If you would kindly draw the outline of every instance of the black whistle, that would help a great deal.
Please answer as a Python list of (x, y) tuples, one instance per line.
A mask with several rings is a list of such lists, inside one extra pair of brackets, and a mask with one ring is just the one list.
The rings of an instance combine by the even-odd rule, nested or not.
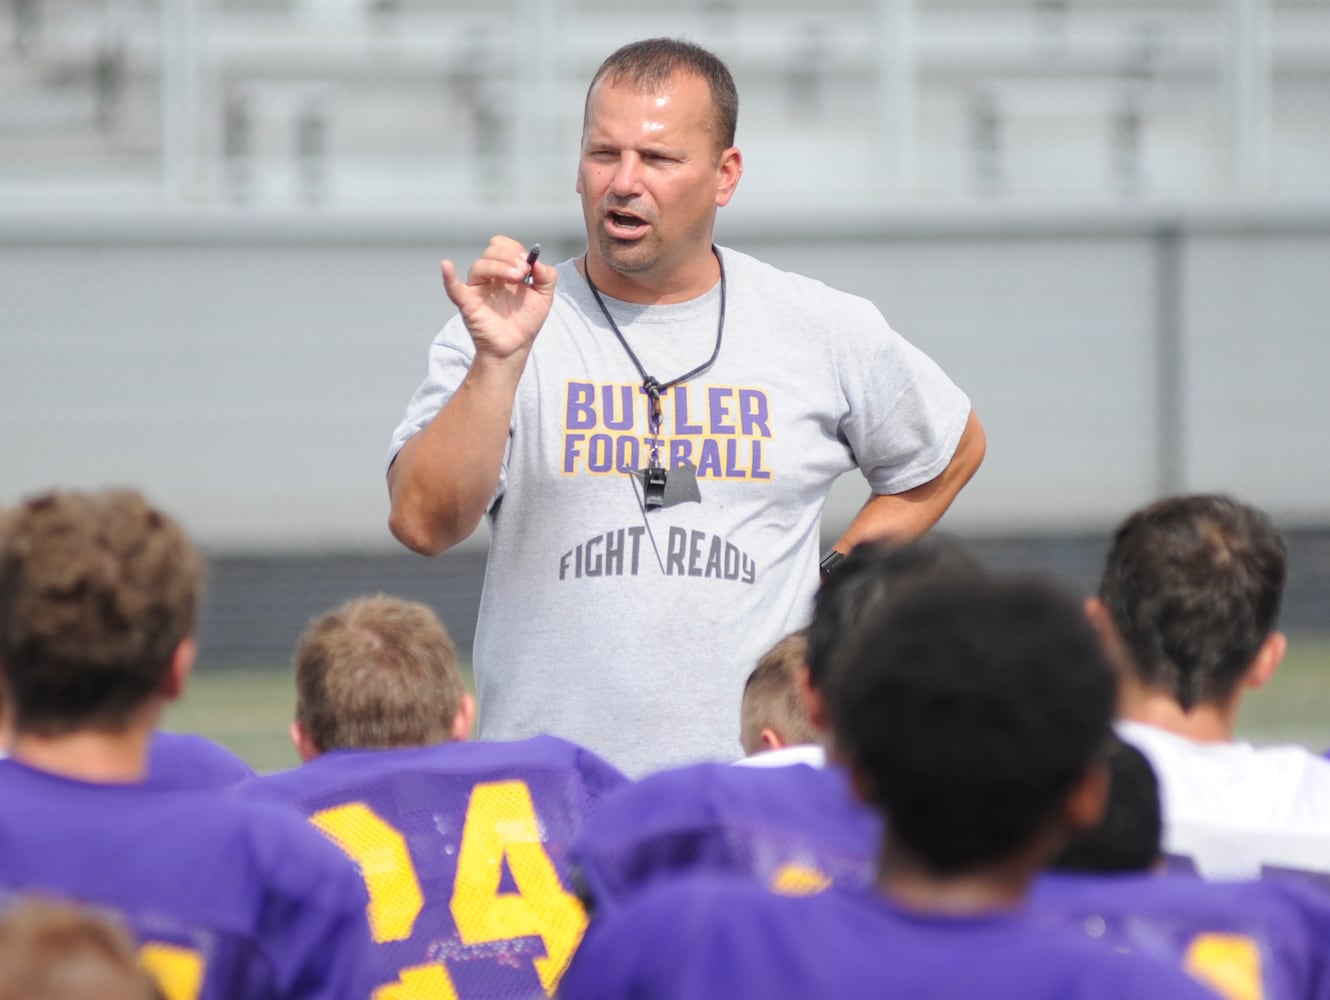
[(644, 504), (647, 509), (660, 508), (664, 506), (664, 500), (666, 480), (666, 469), (658, 467), (649, 467), (645, 470), (644, 491)]

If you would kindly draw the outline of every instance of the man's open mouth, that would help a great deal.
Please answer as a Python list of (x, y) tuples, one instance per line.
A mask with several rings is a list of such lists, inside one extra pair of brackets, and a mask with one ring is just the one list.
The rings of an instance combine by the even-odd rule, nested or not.
[(633, 230), (641, 227), (645, 225), (645, 220), (638, 216), (626, 213), (614, 211), (607, 212), (608, 221), (615, 227), (620, 229)]

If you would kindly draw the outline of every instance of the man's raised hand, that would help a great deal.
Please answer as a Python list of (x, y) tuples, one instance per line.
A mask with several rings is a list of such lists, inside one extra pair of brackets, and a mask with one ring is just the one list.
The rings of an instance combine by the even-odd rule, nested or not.
[[(557, 279), (557, 269), (537, 261), (528, 266), (528, 249), (514, 239), (495, 235), (479, 259), (473, 263), (464, 283), (450, 260), (442, 261), (443, 284), (450, 300), (456, 305), (478, 352), (498, 361), (528, 351), (549, 312)], [(525, 280), (529, 274), (532, 280), (529, 285)]]

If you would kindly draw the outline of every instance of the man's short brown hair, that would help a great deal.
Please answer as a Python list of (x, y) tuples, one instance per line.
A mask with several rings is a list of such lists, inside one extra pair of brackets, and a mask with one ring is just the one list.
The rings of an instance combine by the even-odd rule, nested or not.
[(448, 741), (465, 693), (452, 640), (432, 610), (425, 605), (385, 595), (356, 598), (312, 620), (300, 640), (294, 657), (297, 694), (296, 719), (307, 737), (319, 751), (420, 746)]
[(161, 686), (179, 644), (193, 633), (202, 573), (202, 560), (178, 524), (133, 490), (106, 490), (95, 492), (57, 491), (38, 496), (10, 511), (0, 545), (0, 656), (12, 701), (11, 708), (16, 730), (58, 736), (84, 728), (118, 731), (128, 725), (134, 712)]
[(609, 85), (626, 84), (646, 94), (656, 93), (677, 74), (693, 74), (708, 82), (714, 114), (710, 123), (716, 156), (735, 144), (739, 100), (735, 82), (725, 63), (707, 49), (686, 40), (658, 37), (624, 45), (606, 58), (596, 72), (588, 88), (584, 110), (584, 131), (592, 92), (601, 81)]
[(1266, 639), (1276, 627), (1287, 574), (1285, 541), (1268, 516), (1258, 508), (1221, 493), (1167, 497), (1131, 514), (1114, 532), (1098, 594), (1129, 654), (1128, 666), (1144, 687), (1166, 693), (1186, 712), (1199, 705), (1225, 704), (1237, 691)]
[(801, 630), (785, 636), (764, 653), (746, 681), (741, 706), (741, 742), (746, 752), (752, 753), (761, 748), (761, 731), (767, 727), (776, 732), (786, 744), (794, 745), (818, 743), (818, 735), (806, 713), (799, 688), (807, 647), (807, 630)]

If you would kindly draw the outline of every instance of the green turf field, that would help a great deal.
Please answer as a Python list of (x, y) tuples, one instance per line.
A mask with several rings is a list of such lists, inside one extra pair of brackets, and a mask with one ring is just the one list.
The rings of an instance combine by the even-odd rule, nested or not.
[(199, 733), (220, 742), (244, 758), (257, 770), (270, 771), (290, 767), (298, 763), (288, 736), (288, 727), (293, 716), (294, 688), (290, 671), (282, 669), (209, 670), (204, 667), (196, 669), (185, 697), (167, 711), (163, 728)]
[[(293, 676), (289, 667), (242, 669), (209, 669), (202, 665), (196, 668), (185, 697), (168, 710), (163, 728), (202, 734), (233, 750), (260, 772), (289, 768), (299, 763), (289, 739), (288, 728), (293, 716), (295, 697)], [(472, 686), (469, 664), (465, 664), (463, 673), (468, 686)]]
[(1319, 753), (1330, 747), (1330, 637), (1295, 636), (1290, 638), (1288, 654), (1273, 679), (1263, 690), (1249, 693), (1239, 718), (1239, 734), (1255, 743), (1284, 742), (1300, 743)]
[[(234, 750), (259, 771), (278, 770), (298, 764), (286, 733), (295, 705), (293, 683), (289, 668), (208, 670), (205, 664), (196, 671), (187, 696), (168, 712), (165, 724), (168, 729), (201, 733)], [(1240, 735), (1257, 743), (1299, 742), (1318, 752), (1330, 747), (1330, 638), (1294, 637), (1287, 658), (1267, 688), (1248, 697), (1239, 724)]]

